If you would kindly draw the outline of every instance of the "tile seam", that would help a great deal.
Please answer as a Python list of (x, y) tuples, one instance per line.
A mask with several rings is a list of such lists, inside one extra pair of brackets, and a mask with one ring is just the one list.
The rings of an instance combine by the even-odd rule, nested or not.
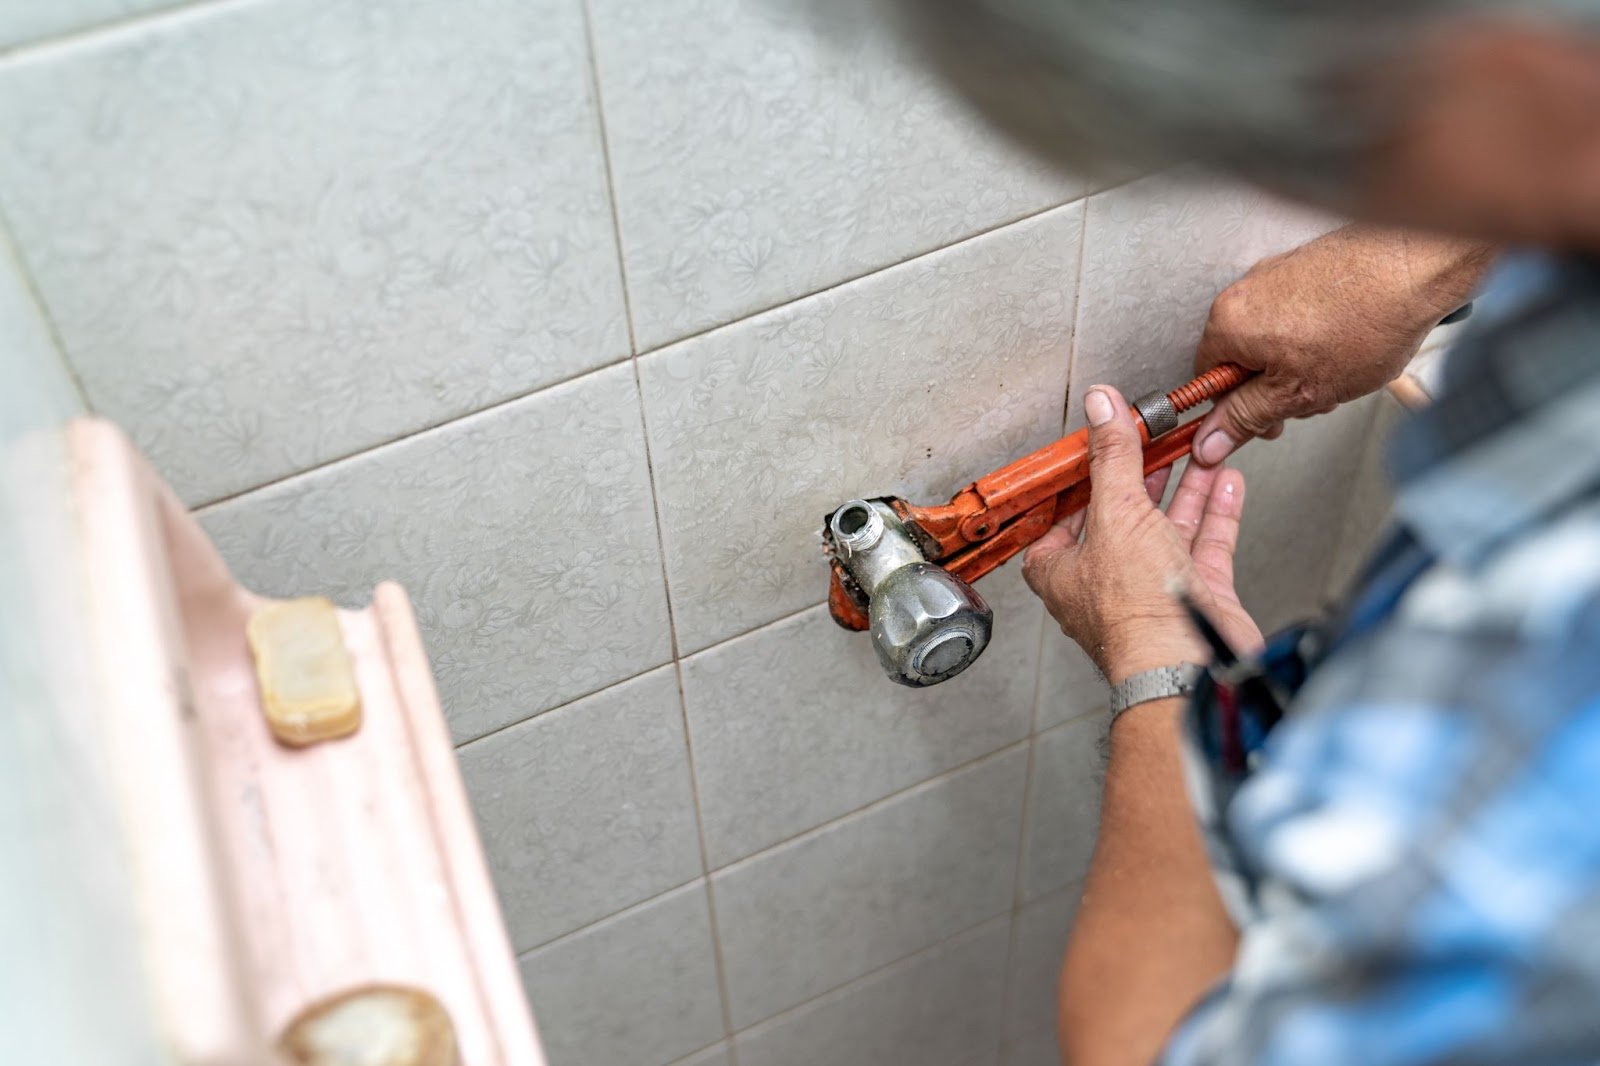
[(741, 313), (737, 317), (650, 345), (638, 353), (640, 358), (652, 356), (683, 344), (781, 310), (804, 301), (823, 296), (845, 287), (953, 250), (1008, 229), (1086, 201), (1086, 197), (1078, 196), (1021, 215), (948, 242), (830, 283), (822, 287), (785, 298), (779, 302)]
[(478, 735), (453, 744), (457, 751), (550, 713), (568, 708), (581, 701), (606, 692), (660, 669), (754, 634), (760, 630), (789, 621), (801, 614), (821, 606), (822, 600), (805, 606), (771, 621), (730, 636), (686, 656), (670, 658), (566, 700), (561, 703), (538, 711)]
[(628, 333), (630, 355), (637, 355), (638, 345), (625, 257), (614, 167), (612, 163), (609, 132), (605, 114), (604, 99), (590, 0), (580, 0), (580, 4), (591, 87), (594, 97), (595, 115), (612, 223), (612, 232), (624, 313)]
[(1090, 231), (1090, 219), (1093, 202), (1103, 191), (1084, 198), (1079, 233), (1078, 263), (1076, 273), (1073, 300), (1073, 324), (1071, 341), (1069, 345), (1065, 395), (1063, 399), (1062, 422), (1062, 434), (1066, 433), (1066, 426), (1070, 419), (1072, 396), (1072, 383), (1079, 352), (1085, 268)]
[(707, 878), (700, 872), (683, 881), (654, 892), (647, 897), (630, 903), (592, 919), (585, 920), (583, 924), (540, 941), (528, 947), (513, 947), (513, 954), (519, 959), (552, 946), (637, 909), (658, 901), (669, 895), (692, 887)]
[[(848, 979), (781, 1010), (750, 1023), (735, 1032), (734, 1036), (747, 1036), (754, 1030), (774, 1023), (814, 1005), (820, 1001), (843, 992), (879, 976), (886, 971), (911, 962), (945, 948), (953, 942), (970, 936), (985, 926), (993, 924), (1007, 917), (1007, 912), (1001, 911), (980, 920), (955, 932)], [(1000, 1027), (1004, 1029), (1004, 1019)]]
[(4, 206), (0, 203), (0, 255), (10, 259), (24, 288), (25, 294), (44, 328), (58, 363), (64, 372), (85, 412), (94, 414), (94, 408), (80, 375), (67, 354), (67, 348), (54, 316), (50, 311), (34, 273), (24, 255)]
[[(748, 1024), (732, 1033), (672, 1061), (679, 1062), (725, 1043), (731, 1047), (736, 1037), (749, 1035), (753, 1030), (768, 1025), (813, 1005), (820, 1001), (878, 976), (889, 970), (946, 947), (953, 942), (969, 936), (985, 926), (1007, 917), (1008, 912), (1002, 911), (984, 918), (955, 932), (847, 979), (807, 998)], [(538, 947), (515, 953), (519, 962), (535, 952), (558, 941), (552, 941)], [(584, 930), (577, 930), (556, 940), (563, 940)]]
[[(527, 399), (546, 391), (569, 385), (627, 362), (648, 358), (718, 331), (740, 326), (765, 315), (776, 313), (801, 302), (917, 262), (1082, 202), (1081, 198), (1057, 204), (920, 254), (835, 283), (829, 286), (747, 314), (644, 350), (631, 353), (473, 409), (433, 421), (390, 438), (343, 453), (221, 496), (205, 499), (189, 506), (197, 515), (251, 495), (371, 454), (426, 434), (444, 430), (458, 423)], [(198, 0), (207, 4), (243, 3), (251, 0)], [(631, 318), (628, 324), (632, 336)]]
[[(1031, 742), (1024, 738), (910, 785), (767, 846), (762, 849), (652, 894), (537, 944), (517, 951), (519, 957), (569, 938), (704, 880), (709, 884), (719, 874), (761, 858), (798, 840), (833, 828), (843, 822), (900, 798), (913, 791), (938, 785), (948, 778), (969, 769), (984, 761), (997, 759), (1020, 749)], [(985, 919), (987, 921), (1009, 912), (1011, 905), (1007, 904), (1007, 909)]]
[(731, 860), (713, 869), (708, 876), (716, 877), (765, 857), (774, 851), (835, 828), (844, 821), (870, 813), (915, 791), (927, 789), (940, 784), (954, 775), (968, 771), (985, 762), (999, 759), (1022, 749), (1031, 743), (1031, 738), (1024, 737), (991, 751), (979, 755), (880, 797), (851, 810), (832, 817), (825, 821), (763, 846), (758, 850)]
[(545, 392), (572, 385), (592, 376), (612, 370), (629, 363), (632, 356), (623, 355), (609, 361), (477, 408), (450, 416), (407, 431), (399, 435), (321, 461), (313, 465), (278, 476), (232, 493), (187, 506), (193, 514), (202, 515), (222, 506), (270, 489), (370, 456), (389, 448), (427, 435), (444, 432), (467, 422), (496, 413), (511, 405), (525, 401)]
[(0, 66), (10, 63), (31, 60), (41, 53), (47, 57), (53, 52), (93, 46), (102, 39), (152, 30), (164, 22), (177, 21), (213, 10), (247, 6), (261, 0), (181, 0), (155, 9), (115, 16), (0, 47)]

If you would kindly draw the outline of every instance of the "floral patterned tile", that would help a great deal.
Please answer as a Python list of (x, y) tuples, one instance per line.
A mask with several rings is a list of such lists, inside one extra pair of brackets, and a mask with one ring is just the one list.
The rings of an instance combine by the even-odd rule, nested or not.
[(703, 880), (666, 894), (519, 957), (520, 970), (549, 1066), (658, 1066), (706, 1047), (724, 1036), (706, 887)]
[(457, 754), (514, 949), (532, 948), (701, 875), (702, 867), (687, 750), (675, 669), (665, 666), (462, 746)]
[(999, 1040), (1010, 918), (1001, 917), (770, 1021), (748, 1029), (736, 1038), (740, 1066), (965, 1066), (992, 1061)]
[(0, 201), (94, 407), (123, 424), (190, 504), (222, 497), (621, 359), (629, 353), (618, 268), (579, 0), (406, 0), (378, 5), (355, 0), (280, 0), (274, 3), (216, 5), (61, 48), (24, 55), (0, 68)]
[[(709, 860), (713, 869), (1025, 737), (1032, 721), (1041, 603), (1024, 584), (1016, 560), (977, 584), (995, 612), (994, 638), (981, 659), (961, 676), (924, 690), (891, 683), (877, 660), (867, 635), (840, 629), (822, 605), (689, 657), (683, 664), (684, 699), (693, 748), (701, 817)], [(776, 781), (782, 781), (781, 799), (773, 792)]]
[(642, 347), (650, 348), (826, 287), (1082, 195), (1082, 181), (1052, 171), (1006, 143), (921, 69), (881, 19), (864, 14), (851, 25), (822, 27), (805, 4), (702, 0), (593, 0), (591, 8), (635, 327)]
[(827, 572), (816, 536), (826, 512), (853, 496), (902, 495), (917, 501), (941, 500), (986, 471), (1051, 440), (1060, 430), (1076, 279), (1081, 209), (1076, 203), (639, 359), (680, 649), (684, 655), (825, 599)]
[(272, 596), (326, 594), (345, 605), (365, 604), (375, 581), (393, 578), (404, 584), (416, 607), (454, 738), (461, 743), (661, 664), (671, 657), (668, 625), (635, 383), (629, 366), (603, 371), (215, 506), (201, 513), (204, 526), (245, 585)]
[(1020, 745), (729, 867), (713, 875), (713, 892), (733, 1025), (740, 1029), (1011, 910), (1027, 757)]

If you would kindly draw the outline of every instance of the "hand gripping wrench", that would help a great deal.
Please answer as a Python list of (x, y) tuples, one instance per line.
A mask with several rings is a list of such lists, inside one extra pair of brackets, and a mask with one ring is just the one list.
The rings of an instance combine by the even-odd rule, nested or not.
[[(832, 617), (845, 629), (870, 630), (877, 656), (892, 680), (921, 688), (955, 676), (977, 659), (989, 641), (993, 612), (971, 585), (1045, 533), (1052, 525), (1087, 505), (1090, 493), (1087, 429), (1080, 429), (977, 480), (944, 504), (919, 507), (896, 497), (848, 501), (827, 516), (822, 536), (831, 565), (829, 604)], [(1173, 391), (1151, 394), (1132, 405), (1144, 445), (1146, 474), (1167, 466), (1188, 453), (1200, 418), (1180, 424), (1179, 414), (1217, 397), (1241, 383), (1250, 373), (1235, 364), (1222, 364)]]

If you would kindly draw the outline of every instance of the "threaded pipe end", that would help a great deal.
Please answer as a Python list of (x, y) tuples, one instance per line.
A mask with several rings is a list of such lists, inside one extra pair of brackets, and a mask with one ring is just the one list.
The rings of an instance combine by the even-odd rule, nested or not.
[(1183, 412), (1210, 400), (1242, 383), (1251, 374), (1238, 364), (1223, 363), (1167, 394), (1167, 398), (1177, 412)]

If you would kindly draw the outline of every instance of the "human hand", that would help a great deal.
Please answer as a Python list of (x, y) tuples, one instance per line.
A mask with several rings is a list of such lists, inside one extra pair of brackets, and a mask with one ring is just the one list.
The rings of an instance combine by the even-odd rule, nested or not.
[(1055, 526), (1024, 552), (1023, 575), (1064, 631), (1086, 651), (1112, 685), (1142, 670), (1189, 661), (1207, 663), (1211, 654), (1171, 591), (1180, 584), (1230, 644), (1242, 652), (1254, 652), (1261, 644), (1261, 633), (1239, 602), (1233, 587), (1233, 561), (1245, 491), (1242, 475), (1232, 469), (1189, 464), (1165, 515), (1158, 508), (1171, 468), (1143, 477), (1143, 447), (1128, 404), (1114, 388), (1098, 385), (1086, 395), (1093, 491), (1088, 507)]
[(1493, 249), (1485, 244), (1357, 224), (1329, 233), (1291, 251), (1262, 260), (1214, 300), (1194, 363), (1198, 373), (1228, 361), (1260, 373), (1220, 400), (1196, 433), (1193, 456), (1208, 465), (1223, 461), (1238, 445), (1254, 437), (1277, 437), (1285, 419), (1326, 413), (1339, 404), (1375, 391), (1397, 377), (1439, 320), (1467, 302), (1491, 260)]

